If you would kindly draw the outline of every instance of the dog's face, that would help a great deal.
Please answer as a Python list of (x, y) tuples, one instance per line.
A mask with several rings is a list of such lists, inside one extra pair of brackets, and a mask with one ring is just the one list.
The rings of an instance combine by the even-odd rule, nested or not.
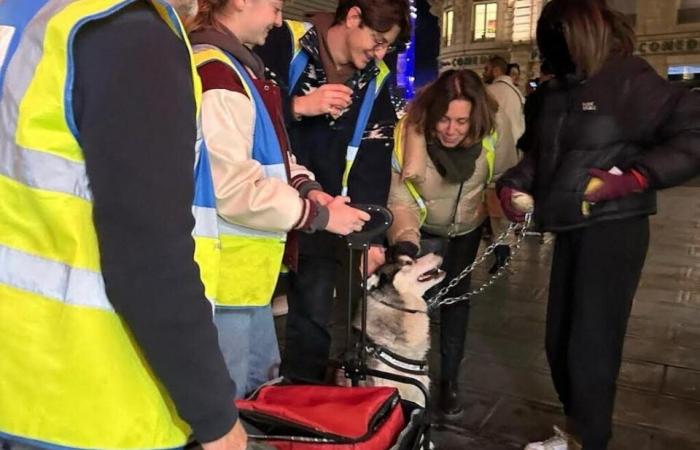
[(441, 282), (445, 276), (445, 272), (439, 269), (443, 259), (436, 254), (430, 253), (417, 259), (413, 259), (407, 256), (400, 256), (397, 261), (382, 267), (381, 274), (389, 279), (396, 290), (401, 294), (408, 293), (422, 297), (427, 290)]

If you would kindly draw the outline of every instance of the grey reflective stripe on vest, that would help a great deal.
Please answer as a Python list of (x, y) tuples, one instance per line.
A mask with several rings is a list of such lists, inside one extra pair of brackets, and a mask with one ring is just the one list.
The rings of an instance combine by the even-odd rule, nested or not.
[(43, 42), (48, 20), (74, 0), (54, 0), (46, 4), (28, 24), (15, 53), (7, 68), (0, 106), (0, 132), (7, 138), (0, 141), (0, 174), (33, 188), (55, 191), (79, 197), (91, 201), (91, 195), (83, 164), (65, 159), (55, 155), (23, 148), (15, 144), (19, 103), (24, 96), (33, 77), (36, 68), (43, 55), (39, 43)]
[[(30, 187), (71, 195), (90, 201), (91, 195), (83, 163), (73, 161), (48, 153), (20, 147), (14, 142), (17, 130), (19, 103), (23, 99), (34, 76), (36, 68), (43, 56), (42, 49), (48, 21), (74, 0), (55, 0), (45, 4), (26, 26), (16, 51), (7, 66), (0, 105), (0, 133), (6, 137), (0, 141), (0, 175)], [(0, 283), (67, 304), (95, 308), (107, 311), (114, 311), (106, 296), (104, 281), (100, 273), (84, 269), (74, 268), (60, 262), (47, 259), (5, 246), (0, 245)]]
[(286, 239), (286, 233), (282, 232), (273, 232), (250, 228), (225, 221), (219, 217), (218, 222), (219, 230), (221, 236), (229, 235), (230, 236), (246, 237), (263, 238), (278, 239), (283, 243)]
[(20, 289), (70, 305), (88, 307), (109, 311), (114, 311), (106, 296), (104, 282), (100, 273), (82, 269), (73, 268), (62, 263), (35, 256), (0, 244), (0, 283)]
[[(2, 139), (0, 143), (0, 174), (17, 181), (29, 187), (50, 191), (60, 192), (82, 198), (87, 201), (92, 201), (92, 195), (89, 186), (84, 164), (71, 161), (52, 154), (22, 148), (16, 145), (9, 139)], [(5, 121), (4, 116), (0, 120)]]
[(218, 239), (219, 235), (218, 230), (216, 209), (212, 208), (208, 208), (199, 206), (192, 206), (192, 212), (195, 219), (195, 227), (192, 234), (196, 237), (205, 237)]

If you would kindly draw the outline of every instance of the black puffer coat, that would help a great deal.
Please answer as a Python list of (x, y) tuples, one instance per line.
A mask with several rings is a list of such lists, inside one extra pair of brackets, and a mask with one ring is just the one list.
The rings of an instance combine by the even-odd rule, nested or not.
[[(657, 75), (650, 65), (638, 57), (625, 57), (611, 60), (594, 76), (587, 80), (577, 80), (573, 76), (550, 81), (537, 120), (526, 132), (533, 145), (521, 163), (507, 172), (499, 181), (499, 186), (508, 186), (533, 195), (535, 199), (535, 220), (543, 230), (560, 231), (584, 227), (602, 221), (656, 213), (656, 189), (674, 186), (700, 174), (700, 95), (670, 84)], [(610, 169), (615, 166), (624, 171), (634, 168), (648, 177), (650, 189), (621, 198), (592, 205), (589, 216), (583, 216), (582, 206), (584, 191), (590, 179), (589, 168)]]

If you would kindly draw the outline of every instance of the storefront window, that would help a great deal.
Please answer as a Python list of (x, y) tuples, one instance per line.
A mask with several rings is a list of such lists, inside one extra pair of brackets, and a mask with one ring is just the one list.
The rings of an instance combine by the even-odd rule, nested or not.
[(668, 79), (675, 81), (681, 81), (700, 80), (700, 65), (686, 65), (682, 66), (670, 66), (668, 70)]
[(474, 32), (473, 39), (474, 41), (495, 39), (496, 35), (497, 17), (497, 2), (477, 2), (474, 6)]

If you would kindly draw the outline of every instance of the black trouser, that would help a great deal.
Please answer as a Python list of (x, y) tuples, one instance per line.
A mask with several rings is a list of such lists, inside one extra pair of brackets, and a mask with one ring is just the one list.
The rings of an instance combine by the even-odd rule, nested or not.
[[(286, 330), (285, 347), (281, 367), (281, 374), (293, 380), (314, 383), (322, 383), (326, 377), (331, 341), (331, 337), (328, 328), (333, 313), (333, 292), (335, 287), (338, 296), (345, 304), (347, 297), (348, 261), (348, 252), (344, 239), (338, 238), (327, 251), (325, 256), (300, 254), (296, 273), (289, 273), (287, 294), (289, 309), (286, 319)], [(356, 257), (354, 267), (359, 268), (360, 257)]]
[(605, 222), (582, 229), (557, 234), (551, 271), (547, 317), (546, 349), (553, 380), (566, 414), (573, 422), (583, 441), (584, 450), (605, 449), (611, 436), (611, 426), (617, 379), (620, 367), (624, 337), (634, 295), (640, 278), (649, 240), (649, 226), (647, 216), (629, 219)]
[[(469, 302), (460, 302), (452, 305), (442, 306), (440, 310), (440, 343), (441, 365), (441, 382), (449, 381), (456, 382), (459, 374), (459, 367), (464, 355), (465, 341), (469, 316)], [(465, 235), (452, 238), (448, 241), (444, 256), (442, 268), (446, 273), (445, 281), (435, 289), (440, 289), (461, 272), (464, 268), (475, 260), (480, 244), (482, 232), (482, 226)], [(467, 276), (447, 294), (447, 297), (456, 297), (469, 291), (471, 276)], [(434, 290), (425, 297), (435, 294), (436, 290)]]

